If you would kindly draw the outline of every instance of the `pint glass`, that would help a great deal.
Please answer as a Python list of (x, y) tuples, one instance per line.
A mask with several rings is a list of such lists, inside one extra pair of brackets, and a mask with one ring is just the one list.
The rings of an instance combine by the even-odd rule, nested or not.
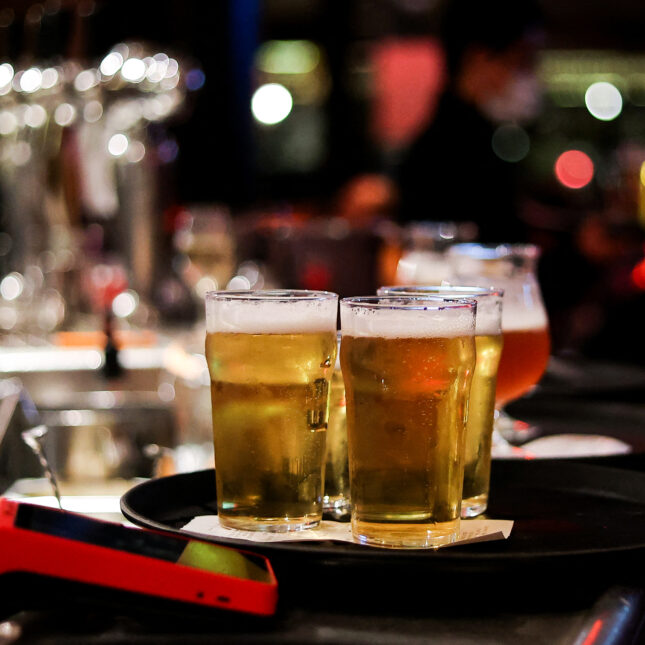
[(484, 512), (488, 506), (491, 464), (491, 448), (495, 408), (495, 398), (497, 374), (502, 348), (501, 322), (503, 290), (484, 287), (456, 286), (414, 286), (396, 286), (379, 288), (377, 293), (381, 295), (396, 294), (441, 296), (448, 299), (465, 298), (474, 299), (477, 303), (476, 326), (476, 362), (470, 392), (465, 444), (464, 481), (461, 511), (461, 516), (465, 518), (477, 516)]
[(206, 293), (206, 356), (210, 374), (218, 509), (221, 525), (232, 528), (282, 532), (313, 527), (321, 520), (326, 435), (330, 384), (336, 356), (337, 295), (327, 292), (305, 291), (224, 291)]
[(361, 543), (392, 548), (419, 548), (436, 547), (456, 541), (458, 535), (463, 479), (463, 442), (465, 430), (467, 399), (475, 363), (475, 302), (471, 300), (448, 301), (440, 298), (404, 296), (345, 298), (341, 302), (341, 363), (346, 389), (349, 463), (352, 510), (352, 529), (354, 540)]
[[(331, 380), (329, 415), (326, 442), (326, 460), (323, 511), (338, 519), (348, 517), (350, 510), (350, 497), (347, 440), (346, 405), (344, 382), (340, 362), (340, 358), (338, 354), (335, 367)], [(340, 347), (341, 334), (338, 333), (338, 347)]]

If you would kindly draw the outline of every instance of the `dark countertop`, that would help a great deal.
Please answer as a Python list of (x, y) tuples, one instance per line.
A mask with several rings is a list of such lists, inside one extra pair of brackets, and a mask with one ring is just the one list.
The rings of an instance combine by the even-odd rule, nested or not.
[[(207, 622), (193, 617), (149, 614), (134, 606), (108, 609), (99, 605), (72, 604), (60, 598), (45, 599), (35, 608), (29, 602), (5, 618), (13, 622), (17, 639), (11, 639), (11, 622), (0, 626), (0, 643), (68, 644), (173, 643), (302, 643), (373, 644), (444, 643), (448, 645), (528, 644), (623, 645), (645, 642), (645, 572), (642, 550), (631, 566), (622, 565), (608, 576), (594, 577), (593, 560), (575, 576), (568, 567), (537, 576), (521, 566), (501, 576), (487, 571), (478, 575), (461, 571), (450, 580), (408, 568), (394, 575), (374, 565), (363, 584), (351, 585), (352, 576), (361, 576), (361, 571), (342, 571), (329, 566), (320, 576), (297, 565), (282, 588), (277, 614), (269, 619), (229, 613), (215, 613)], [(532, 395), (510, 407), (513, 415), (541, 424), (544, 433), (576, 432), (609, 434), (633, 445), (632, 455), (576, 460), (590, 463), (645, 472), (645, 371), (581, 362), (560, 363)]]

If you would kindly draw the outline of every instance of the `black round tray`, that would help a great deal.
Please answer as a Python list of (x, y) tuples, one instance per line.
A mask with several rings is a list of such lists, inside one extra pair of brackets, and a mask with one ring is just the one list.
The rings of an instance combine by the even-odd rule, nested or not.
[[(344, 543), (322, 542), (257, 543), (192, 534), (200, 538), (264, 554), (269, 557), (280, 580), (301, 590), (304, 578), (312, 576), (318, 586), (338, 594), (359, 588), (362, 595), (388, 585), (389, 590), (406, 585), (414, 578), (433, 579), (432, 590), (448, 586), (511, 585), (514, 590), (533, 588), (551, 581), (558, 581), (550, 593), (555, 594), (572, 585), (589, 588), (617, 582), (630, 583), (634, 575), (640, 578), (645, 560), (645, 473), (580, 463), (545, 460), (493, 463), (489, 517), (515, 520), (511, 536), (506, 540), (450, 547), (437, 550), (389, 550)], [(195, 516), (217, 513), (214, 470), (205, 470), (147, 481), (134, 487), (122, 497), (121, 506), (123, 514), (134, 523), (152, 529), (176, 532)]]

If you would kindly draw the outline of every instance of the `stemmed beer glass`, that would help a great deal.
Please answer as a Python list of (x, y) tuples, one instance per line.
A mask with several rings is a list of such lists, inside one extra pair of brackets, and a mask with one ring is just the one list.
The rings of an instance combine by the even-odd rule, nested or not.
[(459, 284), (492, 285), (505, 291), (502, 318), (503, 348), (497, 376), (496, 401), (497, 407), (495, 429), (497, 435), (515, 445), (531, 439), (537, 432), (537, 428), (509, 416), (503, 409), (506, 405), (528, 393), (539, 381), (546, 370), (550, 353), (550, 337), (547, 316), (536, 274), (536, 267), (540, 252), (537, 246), (529, 244), (506, 244), (495, 246), (471, 243), (452, 245), (447, 254), (452, 266), (452, 281)]

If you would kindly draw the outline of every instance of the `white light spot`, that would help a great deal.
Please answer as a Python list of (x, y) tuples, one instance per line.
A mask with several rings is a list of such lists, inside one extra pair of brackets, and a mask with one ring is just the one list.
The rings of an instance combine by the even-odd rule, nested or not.
[(4, 277), (0, 284), (0, 295), (6, 300), (13, 300), (19, 297), (22, 293), (24, 289), (24, 278), (20, 273), (13, 272)]
[(284, 120), (290, 114), (293, 104), (293, 100), (289, 91), (282, 85), (274, 83), (270, 83), (259, 87), (253, 95), (251, 103), (251, 109), (254, 116), (258, 121), (264, 124), (271, 125), (276, 124)]
[(173, 77), (177, 75), (179, 71), (179, 66), (177, 60), (172, 58), (168, 58), (165, 73), (165, 78), (169, 78)]
[(34, 104), (27, 107), (24, 114), (24, 121), (27, 126), (33, 128), (39, 128), (45, 124), (47, 117), (47, 112), (40, 104)]
[(159, 82), (164, 78), (167, 66), (167, 62), (163, 62), (152, 59), (152, 60), (148, 67), (146, 75), (149, 81), (154, 82)]
[(138, 83), (144, 79), (146, 74), (146, 66), (142, 59), (134, 58), (130, 58), (124, 62), (121, 70), (121, 74), (124, 79), (130, 82)]
[(4, 110), (0, 112), (0, 135), (7, 135), (12, 133), (16, 129), (18, 124), (16, 116), (8, 110)]
[(58, 105), (54, 113), (54, 119), (57, 124), (63, 127), (70, 125), (74, 120), (76, 116), (76, 110), (74, 106), (68, 103), (62, 103)]
[(59, 79), (59, 72), (54, 68), (47, 68), (42, 72), (41, 87), (44, 89), (50, 89), (55, 86)]
[(100, 120), (103, 114), (103, 108), (101, 102), (95, 100), (87, 103), (84, 107), (83, 112), (83, 116), (86, 122), (90, 123), (94, 123)]
[(174, 386), (170, 383), (161, 383), (158, 387), (157, 392), (160, 400), (164, 402), (172, 402), (175, 398), (175, 390)]
[(0, 87), (3, 87), (9, 84), (13, 79), (14, 74), (14, 70), (10, 63), (3, 63), (0, 67)]
[(229, 281), (227, 285), (227, 289), (236, 290), (247, 290), (251, 288), (251, 284), (248, 278), (244, 276), (240, 275), (236, 275)]
[(76, 77), (74, 81), (74, 86), (76, 90), (80, 92), (84, 92), (94, 87), (98, 84), (99, 80), (97, 76), (97, 72), (94, 70), (82, 70)]
[(16, 324), (18, 318), (16, 309), (12, 307), (8, 307), (0, 307), (0, 328), (5, 330), (9, 330), (13, 328)]
[(143, 143), (139, 141), (132, 141), (128, 146), (127, 150), (126, 155), (127, 160), (131, 163), (137, 163), (143, 160), (145, 153), (145, 147)]
[(119, 52), (113, 51), (104, 58), (99, 67), (100, 72), (105, 76), (110, 77), (117, 73), (123, 64), (123, 56)]
[(196, 294), (200, 298), (204, 298), (206, 293), (209, 291), (213, 291), (218, 289), (218, 283), (216, 279), (210, 276), (202, 276), (195, 285), (194, 289)]
[(118, 294), (112, 301), (112, 308), (114, 315), (120, 318), (125, 318), (131, 315), (135, 311), (138, 304), (138, 295), (133, 290), (127, 290)]
[(127, 150), (129, 145), (129, 141), (126, 135), (119, 133), (114, 135), (109, 139), (108, 144), (108, 151), (112, 156), (119, 157), (123, 155)]
[(42, 79), (42, 72), (37, 68), (33, 67), (25, 71), (20, 77), (20, 90), (28, 93), (32, 93), (41, 87)]
[(585, 94), (585, 103), (588, 110), (594, 117), (600, 120), (607, 121), (613, 120), (621, 113), (623, 104), (621, 93), (613, 84), (606, 82), (598, 82), (591, 85), (587, 90)]

